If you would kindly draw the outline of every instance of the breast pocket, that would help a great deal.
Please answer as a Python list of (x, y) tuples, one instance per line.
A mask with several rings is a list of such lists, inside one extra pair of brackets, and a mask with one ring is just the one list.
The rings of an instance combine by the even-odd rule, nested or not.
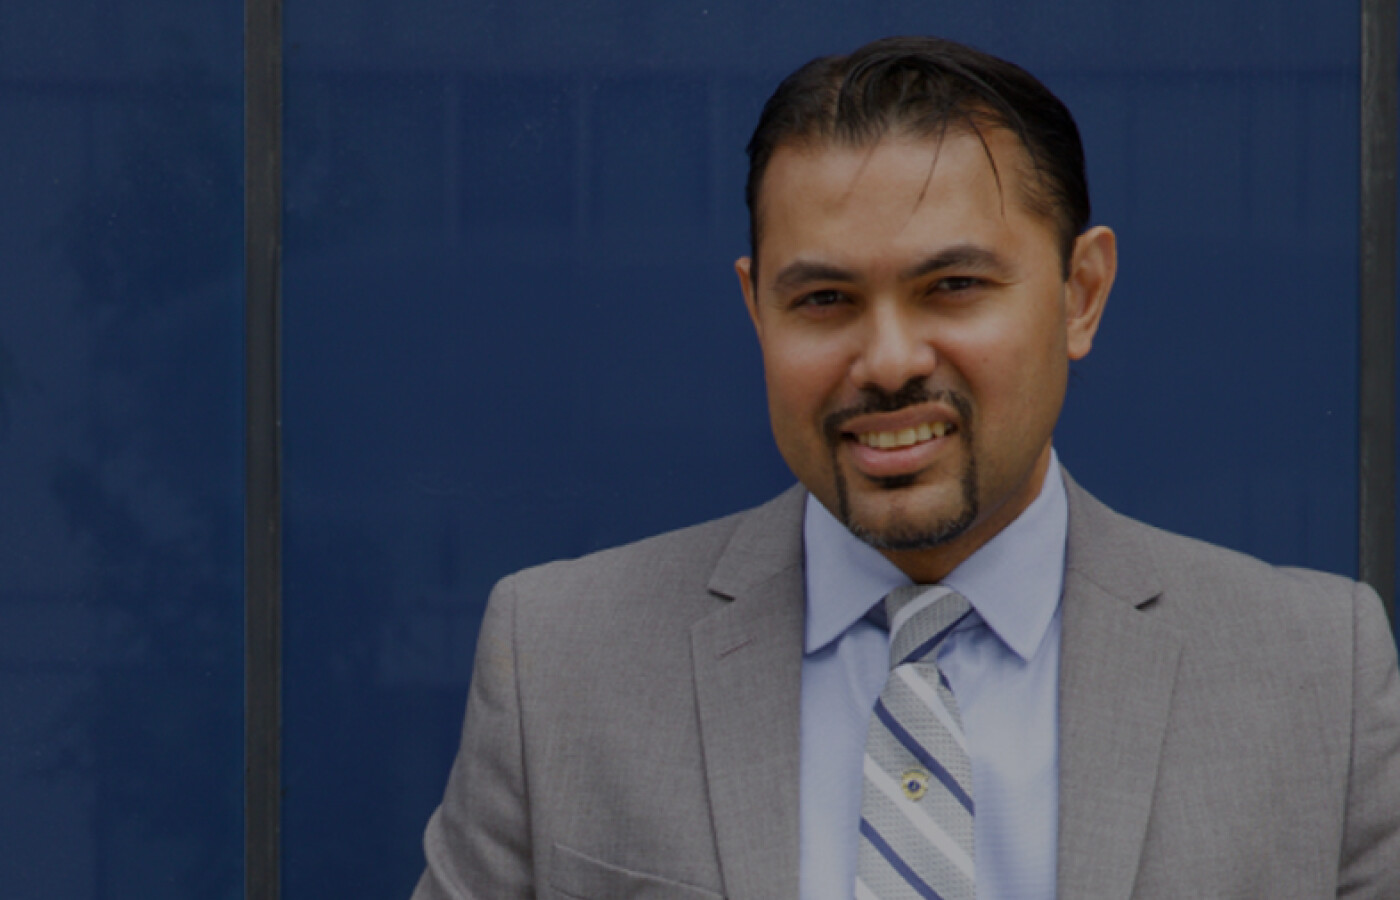
[(550, 864), (550, 885), (556, 894), (570, 900), (724, 900), (723, 896), (705, 889), (684, 884), (661, 877), (623, 868), (606, 863), (556, 843), (553, 845)]

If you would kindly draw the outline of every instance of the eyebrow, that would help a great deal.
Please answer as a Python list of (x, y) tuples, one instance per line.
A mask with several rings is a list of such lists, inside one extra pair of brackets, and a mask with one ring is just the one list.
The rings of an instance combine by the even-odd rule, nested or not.
[[(912, 281), (946, 269), (957, 268), (990, 273), (1006, 273), (1010, 268), (1002, 257), (994, 251), (971, 244), (960, 244), (942, 250), (902, 270), (898, 275), (899, 281)], [(797, 260), (782, 268), (775, 276), (774, 287), (779, 291), (787, 291), (812, 282), (853, 282), (859, 279), (853, 271), (831, 264), (802, 260)]]
[(961, 244), (943, 250), (907, 268), (899, 273), (899, 280), (910, 281), (950, 268), (969, 269), (979, 272), (1005, 274), (1010, 268), (1002, 256), (991, 250), (971, 244)]
[(825, 281), (848, 282), (856, 280), (853, 272), (834, 265), (798, 260), (782, 268), (775, 276), (774, 285), (778, 291), (790, 290), (806, 283)]

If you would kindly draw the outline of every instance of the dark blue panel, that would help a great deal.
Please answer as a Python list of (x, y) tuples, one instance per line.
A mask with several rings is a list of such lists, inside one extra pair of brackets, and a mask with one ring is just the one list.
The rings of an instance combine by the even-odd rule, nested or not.
[(457, 77), (444, 84), (446, 131), (458, 154), (452, 171), (458, 173), (460, 205), (451, 212), (462, 219), (473, 243), (489, 241), (493, 232), (504, 230), (540, 241), (565, 241), (573, 225), (576, 174), (580, 165), (578, 114), (581, 87), (569, 79), (521, 73), (516, 75), (488, 74), (475, 78)]
[(0, 572), (0, 894), (8, 900), (235, 897), (242, 886), (242, 140), (241, 5), (59, 1), (45, 4), (5, 4), (0, 14), (0, 403)]
[[(1086, 86), (1094, 112), (1082, 121), (1091, 158), (1105, 160), (1105, 191), (1098, 191), (1098, 218), (1120, 224), (1121, 274), (1095, 354), (1079, 367), (1061, 433), (1066, 458), (1092, 487), (1151, 522), (1249, 551), (1267, 559), (1355, 573), (1355, 498), (1356, 158), (1355, 71), (1327, 70), (1300, 73), (1137, 75), (1129, 87)], [(1097, 134), (1115, 114), (1129, 126), (1105, 138), (1112, 152), (1095, 154)], [(1105, 443), (1104, 415), (1113, 423), (1113, 441)], [(1074, 106), (1074, 84), (1064, 90)]]
[(894, 31), (937, 31), (1010, 56), (1044, 77), (1075, 109), (1085, 134), (1098, 219), (1119, 229), (1123, 269), (1096, 352), (1075, 372), (1058, 446), (1079, 479), (1124, 511), (1276, 560), (1352, 572), (1355, 564), (1356, 11), (1313, 0), (1137, 5), (1091, 0), (1058, 5), (805, 2), (387, 3), (359, 0), (289, 7), (287, 320), (287, 894), (406, 896), (422, 863), (418, 839), (453, 754), (479, 615), (492, 582), (517, 567), (628, 540), (756, 503), (790, 482), (769, 435), (758, 353), (730, 265), (746, 249), (743, 147), (766, 94), (797, 63)]

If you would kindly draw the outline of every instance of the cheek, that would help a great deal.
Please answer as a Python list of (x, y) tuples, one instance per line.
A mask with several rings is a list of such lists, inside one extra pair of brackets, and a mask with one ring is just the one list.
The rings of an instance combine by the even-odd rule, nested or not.
[(765, 349), (764, 357), (765, 375), (770, 405), (776, 421), (779, 416), (786, 420), (795, 422), (810, 421), (829, 405), (831, 397), (842, 382), (844, 371), (835, 355), (805, 343), (794, 345), (777, 345)]
[(967, 336), (957, 360), (952, 360), (966, 380), (983, 415), (982, 430), (1016, 430), (1042, 418), (1041, 412), (1053, 412), (1049, 407), (1058, 408), (1058, 396), (1063, 394), (1067, 370), (1066, 348), (1063, 331), (1050, 327), (1028, 328), (1023, 321), (1019, 327), (988, 328)]

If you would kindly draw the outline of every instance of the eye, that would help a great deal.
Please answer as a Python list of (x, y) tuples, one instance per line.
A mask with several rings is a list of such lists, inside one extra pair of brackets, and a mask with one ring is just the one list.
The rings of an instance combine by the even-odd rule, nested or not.
[(810, 292), (802, 295), (795, 299), (791, 305), (795, 308), (827, 308), (846, 302), (847, 298), (845, 294), (837, 290), (825, 289)]
[(973, 276), (948, 276), (940, 279), (932, 286), (935, 291), (955, 293), (971, 290), (986, 284), (983, 279)]

